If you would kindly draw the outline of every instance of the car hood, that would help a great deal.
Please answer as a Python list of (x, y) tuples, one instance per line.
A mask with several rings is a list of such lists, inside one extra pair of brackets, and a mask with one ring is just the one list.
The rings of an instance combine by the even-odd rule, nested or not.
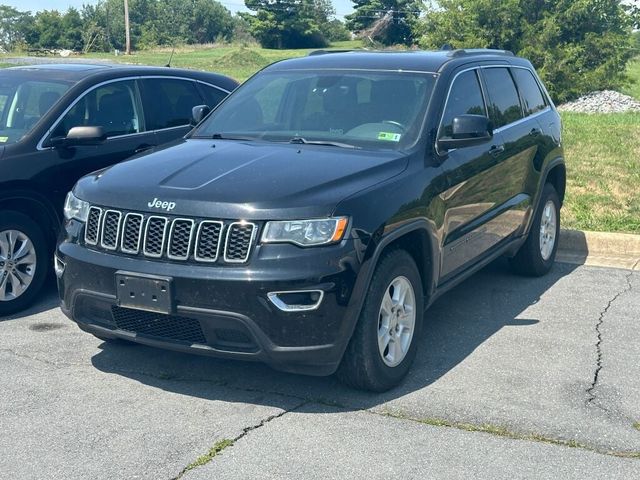
[(276, 218), (290, 219), (331, 215), (337, 204), (346, 197), (397, 175), (407, 167), (407, 156), (401, 152), (353, 150), (327, 146), (281, 144), (242, 141), (189, 139), (86, 176), (78, 182), (74, 190), (78, 197), (96, 205), (162, 214), (257, 220)]

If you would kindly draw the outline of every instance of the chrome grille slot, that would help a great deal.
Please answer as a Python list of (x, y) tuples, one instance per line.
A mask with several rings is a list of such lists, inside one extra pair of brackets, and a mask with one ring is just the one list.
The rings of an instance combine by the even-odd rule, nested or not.
[(100, 226), (102, 215), (102, 209), (95, 207), (91, 207), (88, 215), (87, 222), (85, 228), (85, 243), (92, 245), (97, 245), (99, 236)]
[(222, 222), (212, 221), (204, 221), (199, 224), (194, 255), (195, 260), (203, 262), (214, 262), (218, 259), (221, 234), (223, 225)]
[(144, 239), (143, 252), (145, 256), (156, 258), (161, 258), (164, 251), (165, 240), (168, 221), (166, 217), (151, 216), (148, 220), (146, 226)]
[(245, 222), (234, 222), (228, 227), (225, 245), (224, 260), (230, 263), (242, 263), (247, 262), (256, 230), (256, 224)]
[(86, 244), (95, 248), (132, 255), (143, 255), (150, 258), (199, 263), (244, 263), (248, 261), (257, 235), (258, 228), (256, 224), (244, 221), (238, 221), (225, 223), (219, 220), (199, 220), (191, 218), (183, 218), (169, 217), (90, 206), (84, 234)]
[(102, 222), (101, 237), (100, 245), (107, 250), (117, 250), (120, 228), (120, 223), (122, 215), (119, 211), (111, 210), (106, 210), (104, 213)]
[(169, 235), (169, 242), (167, 255), (169, 259), (178, 260), (187, 260), (190, 254), (191, 244), (194, 227), (194, 221), (189, 219), (175, 219), (172, 223)]
[(121, 249), (122, 252), (130, 254), (138, 254), (140, 250), (140, 246), (144, 222), (144, 217), (140, 214), (132, 213), (128, 213), (125, 217), (122, 230)]

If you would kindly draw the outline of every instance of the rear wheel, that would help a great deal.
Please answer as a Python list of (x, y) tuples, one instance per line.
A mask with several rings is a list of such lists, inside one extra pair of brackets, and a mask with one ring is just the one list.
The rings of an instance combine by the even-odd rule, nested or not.
[(540, 205), (526, 241), (522, 246), (514, 258), (510, 259), (510, 263), (514, 271), (520, 274), (531, 276), (541, 276), (549, 272), (555, 260), (560, 232), (560, 202), (559, 197), (554, 187), (547, 183), (544, 187)]
[(49, 270), (49, 255), (44, 233), (36, 223), (23, 213), (12, 211), (2, 211), (0, 215), (0, 315), (6, 315), (14, 313), (27, 307), (34, 302), (43, 285)]
[(411, 256), (403, 250), (396, 250), (384, 256), (380, 261), (375, 272), (357, 325), (337, 373), (339, 378), (345, 383), (356, 388), (381, 392), (398, 385), (407, 374), (415, 358), (417, 341), (422, 325), (424, 303), (419, 272)]

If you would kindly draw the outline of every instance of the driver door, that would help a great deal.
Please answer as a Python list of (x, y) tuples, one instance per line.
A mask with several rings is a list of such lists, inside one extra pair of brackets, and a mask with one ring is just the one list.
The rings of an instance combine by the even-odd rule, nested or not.
[(95, 146), (79, 146), (54, 149), (58, 169), (56, 186), (63, 195), (70, 190), (78, 179), (84, 175), (117, 163), (156, 145), (156, 137), (153, 131), (146, 131), (137, 84), (136, 80), (121, 80), (101, 85), (90, 90), (81, 96), (55, 127), (50, 137), (65, 136), (73, 126), (101, 126), (108, 137), (102, 144)]

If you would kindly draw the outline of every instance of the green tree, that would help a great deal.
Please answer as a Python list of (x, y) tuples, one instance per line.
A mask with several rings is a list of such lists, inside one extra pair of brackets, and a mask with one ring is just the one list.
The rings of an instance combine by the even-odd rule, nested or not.
[(20, 43), (25, 41), (25, 34), (30, 28), (33, 18), (29, 12), (22, 12), (12, 7), (4, 5), (0, 5), (0, 45), (4, 50), (9, 51), (14, 50)]
[(62, 17), (61, 23), (62, 31), (60, 41), (58, 47), (61, 48), (79, 51), (83, 49), (84, 45), (83, 36), (83, 31), (84, 25), (79, 12), (74, 8), (70, 8)]
[(33, 22), (29, 31), (25, 33), (25, 38), (28, 44), (33, 47), (51, 49), (60, 48), (63, 29), (62, 15), (56, 10), (43, 10), (35, 14)]
[(561, 102), (574, 98), (589, 91), (619, 87), (624, 81), (626, 64), (632, 55), (630, 35), (632, 22), (632, 17), (620, 0), (505, 0), (498, 2), (491, 0), (440, 0), (438, 9), (430, 9), (425, 16), (422, 27), (421, 47), (438, 48), (447, 43), (457, 48), (493, 48), (506, 49), (530, 59), (542, 77), (555, 100)]
[(328, 42), (323, 31), (323, 25), (329, 22), (329, 18), (335, 13), (330, 0), (244, 0), (247, 8), (257, 13), (253, 15), (243, 13), (241, 17), (249, 23), (251, 32), (264, 48), (314, 48), (327, 46)]
[(363, 37), (368, 37), (385, 45), (401, 44), (410, 45), (414, 43), (414, 33), (417, 29), (419, 16), (423, 8), (423, 2), (419, 0), (353, 0), (354, 6), (354, 13), (345, 17), (347, 21), (346, 26), (352, 31), (360, 33)]
[(325, 38), (330, 42), (334, 42), (350, 40), (351, 34), (344, 23), (340, 20), (335, 18), (323, 24), (322, 25), (322, 31)]

